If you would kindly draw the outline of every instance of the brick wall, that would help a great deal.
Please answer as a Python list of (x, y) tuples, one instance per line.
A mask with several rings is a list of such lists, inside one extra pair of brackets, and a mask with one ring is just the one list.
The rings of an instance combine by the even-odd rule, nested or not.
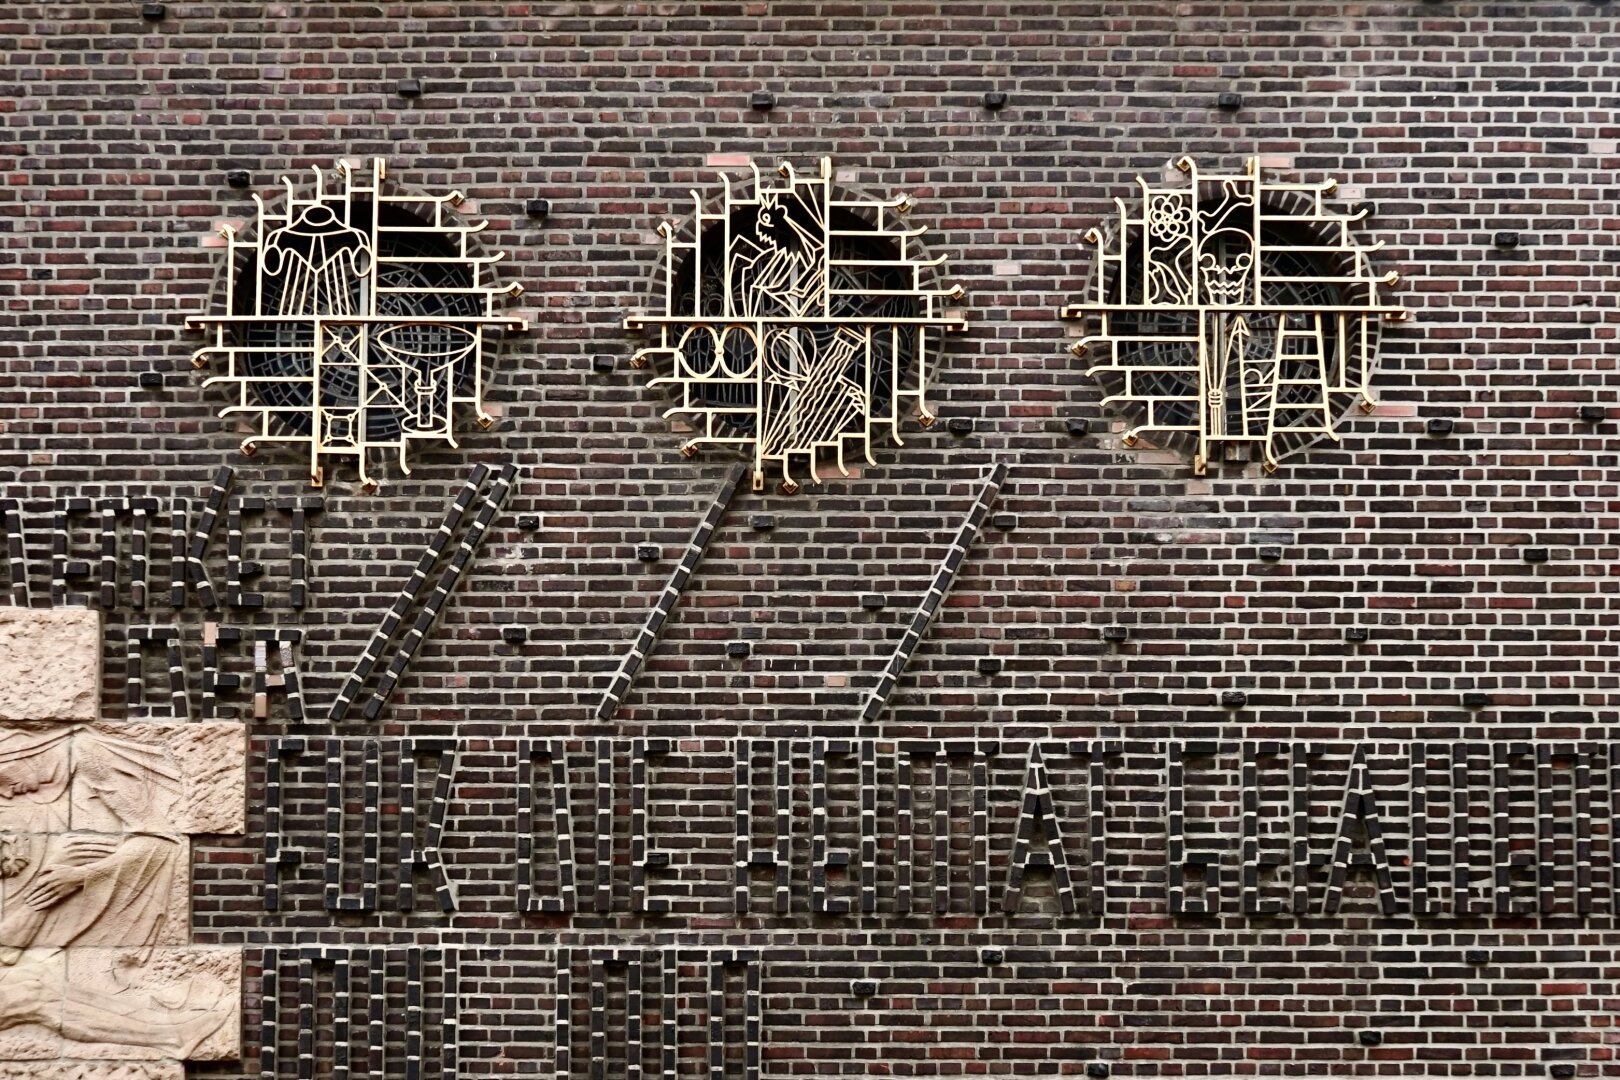
[[(1610, 1075), (1620, 977), (1616, 589), (1620, 520), (1615, 408), (1615, 19), (1598, 3), (231, 4), (177, 1), (154, 23), (133, 4), (10, 4), (0, 11), (0, 283), (0, 498), (18, 503), (35, 604), (48, 603), (57, 499), (202, 498), (220, 465), (235, 466), (234, 493), (274, 501), (306, 494), (303, 460), (270, 446), (249, 460), (187, 359), (219, 266), (213, 226), (252, 217), (233, 168), (268, 195), (282, 172), (382, 154), (403, 185), (465, 191), (533, 329), (505, 342), (488, 396), (501, 417), (368, 496), (340, 474), (313, 519), (308, 606), (291, 606), (288, 514), (249, 513), (245, 538), (266, 606), (130, 604), (127, 567), (103, 606), (96, 516), (69, 518), (70, 592), (107, 609), (107, 711), (121, 711), (130, 626), (180, 625), (193, 709), (201, 706), (205, 627), (298, 627), (306, 723), (277, 698), (253, 725), (248, 835), (198, 845), (193, 940), (249, 946), (243, 1062), (198, 1075), (298, 1075), (298, 1025), (333, 1031), (339, 971), (378, 992), (383, 1070), (400, 1077), (418, 1038), (431, 1075), (552, 1076), (561, 1014), (572, 1075), (625, 1071), (631, 972), (640, 980), (645, 1068), (745, 1075), (754, 1048), (763, 1075), (1241, 1075)], [(811, 165), (825, 153), (869, 191), (908, 191), (967, 298), (970, 327), (941, 356), (931, 400), (972, 432), (913, 428), (873, 466), (788, 496), (738, 493), (647, 665), (610, 721), (596, 706), (731, 464), (720, 452), (685, 461), (621, 320), (652, 300), (661, 249), (654, 227), (718, 185), (710, 154)], [(1385, 331), (1378, 408), (1279, 470), (1191, 474), (1177, 455), (1122, 448), (1056, 317), (1091, 272), (1081, 235), (1143, 176), (1184, 153), (1226, 170), (1257, 152), (1285, 178), (1337, 178), (1414, 319)], [(322, 717), (472, 465), (512, 462), (521, 477), (470, 571), (377, 719)], [(947, 600), (877, 723), (858, 715), (991, 464), (1009, 475)], [(783, 913), (774, 867), (755, 867), (736, 911), (735, 824), (738, 755), (748, 763), (749, 851), (774, 849), (778, 759), (790, 782)], [(1038, 747), (1059, 819), (1074, 911), (1056, 874), (1016, 849)], [(562, 779), (578, 881), (565, 902), (554, 776)], [(265, 969), (278, 972), (279, 1058), (262, 1058)], [(952, 879), (936, 892), (933, 821), (946, 808)], [(367, 801), (377, 807), (377, 894), (364, 902)], [(218, 648), (217, 666), (252, 683), (252, 641)], [(400, 900), (399, 835), (413, 829), (412, 908)], [(525, 912), (518, 822), (528, 803), (532, 906)], [(443, 774), (442, 844), (428, 857), (435, 784)], [(819, 867), (851, 911), (819, 910)], [(1018, 903), (1004, 908), (1011, 864), (1029, 864)], [(308, 1050), (321, 1075), (333, 1074), (331, 1038)], [(223, 529), (206, 556), (212, 575), (227, 574)], [(374, 1064), (362, 1001), (355, 1060)], [(281, 890), (267, 903), (267, 837)], [(219, 703), (247, 715), (252, 685)]]

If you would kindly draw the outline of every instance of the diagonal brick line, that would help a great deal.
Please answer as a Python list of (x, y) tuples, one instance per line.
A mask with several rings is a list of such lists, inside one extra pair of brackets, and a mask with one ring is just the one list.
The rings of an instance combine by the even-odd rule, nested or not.
[(377, 689), (364, 707), (364, 717), (370, 721), (377, 717), (442, 610), (450, 594), (471, 562), (489, 527), (499, 513), (511, 491), (518, 471), (517, 465), (506, 464), (484, 496), (479, 510), (412, 626), (401, 641), (388, 669), (379, 681)]
[(25, 539), (19, 503), (9, 500), (0, 504), (0, 515), (3, 519), (6, 538), (6, 554), (9, 570), (10, 592), (13, 605), (25, 607), (30, 606), (32, 600), (24, 547)]
[(605, 721), (611, 718), (634, 681), (704, 553), (719, 523), (730, 504), (746, 471), (745, 465), (737, 464), (730, 469), (701, 521), (696, 528), (684, 554), (610, 684), (595, 712), (596, 719)]
[(171, 586), (172, 606), (179, 607), (183, 605), (186, 586), (191, 584), (204, 605), (211, 608), (218, 606), (216, 594), (204, 566), (203, 559), (234, 478), (234, 470), (226, 465), (216, 472), (202, 512), (197, 524), (191, 533), (186, 559), (186, 579)]
[(935, 573), (934, 579), (892, 655), (884, 672), (868, 695), (861, 716), (861, 722), (870, 723), (879, 716), (954, 580), (990, 508), (996, 500), (1007, 473), (1007, 465), (998, 463), (994, 466)]
[(424, 586), (428, 575), (437, 564), (466, 511), (472, 503), (489, 471), (488, 466), (478, 465), (472, 469), (461, 491), (455, 498), (406, 583), (401, 589), (389, 611), (379, 624), (328, 712), (327, 721), (337, 722), (343, 719), (379, 660), (383, 651)]

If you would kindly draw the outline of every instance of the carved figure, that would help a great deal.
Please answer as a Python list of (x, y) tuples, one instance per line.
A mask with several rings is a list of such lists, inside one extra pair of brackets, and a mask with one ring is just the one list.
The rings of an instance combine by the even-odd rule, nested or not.
[[(222, 988), (185, 980), (154, 991), (141, 985), (154, 948), (164, 941), (176, 879), (186, 874), (187, 847), (182, 838), (150, 831), (170, 818), (183, 794), (180, 773), (168, 751), (89, 729), (7, 729), (0, 737), (0, 800), (49, 810), (70, 797), (93, 804), (125, 830), (117, 833), (7, 833), (0, 845), (0, 877), (4, 882), (0, 919), (0, 1029), (35, 1023), (76, 1041), (147, 1047), (184, 1059), (232, 1015), (221, 1006)], [(59, 951), (71, 946), (130, 947), (115, 973), (116, 990), (97, 989), (60, 976)]]

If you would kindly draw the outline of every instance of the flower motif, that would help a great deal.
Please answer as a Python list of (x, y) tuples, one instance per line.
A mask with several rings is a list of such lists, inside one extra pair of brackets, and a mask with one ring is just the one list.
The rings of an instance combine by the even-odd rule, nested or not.
[(1148, 228), (1154, 239), (1169, 244), (1189, 238), (1193, 213), (1190, 203), (1176, 195), (1165, 195), (1152, 198), (1148, 210)]

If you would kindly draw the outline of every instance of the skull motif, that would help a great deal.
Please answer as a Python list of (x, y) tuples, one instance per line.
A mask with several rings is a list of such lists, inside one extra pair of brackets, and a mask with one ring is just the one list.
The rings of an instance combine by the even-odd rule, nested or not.
[(1241, 303), (1252, 293), (1251, 276), (1254, 269), (1253, 240), (1248, 234), (1232, 229), (1220, 229), (1207, 236), (1201, 246), (1198, 264), (1206, 299), (1210, 304), (1231, 306)]

